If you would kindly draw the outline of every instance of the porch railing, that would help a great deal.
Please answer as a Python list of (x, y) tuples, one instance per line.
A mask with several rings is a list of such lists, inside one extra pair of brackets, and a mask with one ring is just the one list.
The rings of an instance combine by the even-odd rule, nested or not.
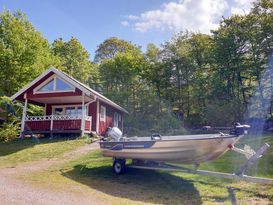
[[(47, 115), (43, 116), (26, 116), (25, 121), (26, 125), (25, 130), (53, 130), (79, 130), (81, 129), (81, 125), (82, 115)], [(87, 131), (91, 131), (92, 120), (92, 116), (85, 116), (84, 121), (84, 130)]]
[[(73, 120), (82, 119), (82, 115), (46, 115), (44, 116), (26, 116), (25, 122), (26, 121), (37, 121), (54, 120)], [(91, 120), (91, 116), (85, 116), (86, 121), (87, 120)]]

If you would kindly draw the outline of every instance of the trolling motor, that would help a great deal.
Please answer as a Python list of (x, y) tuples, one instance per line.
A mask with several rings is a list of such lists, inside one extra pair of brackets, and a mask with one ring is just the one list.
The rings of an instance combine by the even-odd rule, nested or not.
[(229, 134), (232, 135), (237, 135), (235, 136), (244, 135), (248, 133), (248, 131), (249, 127), (250, 129), (250, 125), (242, 125), (239, 123), (235, 123), (235, 125), (233, 129), (231, 129)]

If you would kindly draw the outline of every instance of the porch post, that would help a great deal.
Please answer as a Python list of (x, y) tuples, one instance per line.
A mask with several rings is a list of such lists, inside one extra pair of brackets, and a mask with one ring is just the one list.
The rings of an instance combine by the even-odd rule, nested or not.
[(84, 100), (85, 94), (86, 93), (82, 92), (82, 112), (81, 127), (81, 136), (85, 135), (84, 134), (85, 126), (85, 107)]
[(100, 120), (99, 113), (100, 115), (99, 110), (100, 110), (99, 107), (99, 101), (97, 98), (96, 112), (96, 132), (99, 136), (99, 125), (100, 123), (99, 118)]
[(27, 112), (27, 107), (28, 101), (27, 96), (25, 93), (24, 96), (25, 102), (22, 115), (21, 125), (21, 129), (20, 138), (23, 138), (24, 136), (25, 121), (26, 116)]

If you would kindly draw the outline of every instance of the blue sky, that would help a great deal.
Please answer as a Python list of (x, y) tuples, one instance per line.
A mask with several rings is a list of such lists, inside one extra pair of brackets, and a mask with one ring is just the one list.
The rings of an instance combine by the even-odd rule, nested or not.
[(50, 42), (61, 37), (68, 41), (72, 36), (77, 38), (91, 54), (91, 59), (93, 59), (95, 51), (98, 45), (106, 39), (113, 36), (130, 41), (135, 44), (140, 45), (145, 50), (147, 43), (153, 43), (159, 45), (170, 38), (172, 34), (178, 31), (187, 29), (204, 33), (209, 33), (210, 29), (217, 28), (218, 23), (221, 16), (228, 16), (231, 14), (241, 14), (248, 13), (251, 6), (251, 0), (117, 0), (113, 1), (107, 0), (73, 0), (22, 0), (18, 1), (4, 0), (0, 0), (1, 11), (4, 7), (12, 12), (19, 9), (25, 13), (36, 29), (42, 33)]

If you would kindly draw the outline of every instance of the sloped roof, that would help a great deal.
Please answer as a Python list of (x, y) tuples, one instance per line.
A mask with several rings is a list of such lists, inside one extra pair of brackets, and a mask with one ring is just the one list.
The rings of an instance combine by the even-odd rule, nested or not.
[(74, 86), (83, 92), (88, 95), (94, 95), (100, 100), (110, 105), (123, 112), (127, 113), (129, 112), (117, 104), (112, 101), (101, 94), (82, 83), (65, 73), (55, 68), (50, 68), (43, 73), (30, 83), (18, 91), (18, 92), (11, 96), (11, 99), (14, 100), (19, 96), (25, 92), (36, 83), (51, 72), (55, 73), (57, 75), (66, 80)]

